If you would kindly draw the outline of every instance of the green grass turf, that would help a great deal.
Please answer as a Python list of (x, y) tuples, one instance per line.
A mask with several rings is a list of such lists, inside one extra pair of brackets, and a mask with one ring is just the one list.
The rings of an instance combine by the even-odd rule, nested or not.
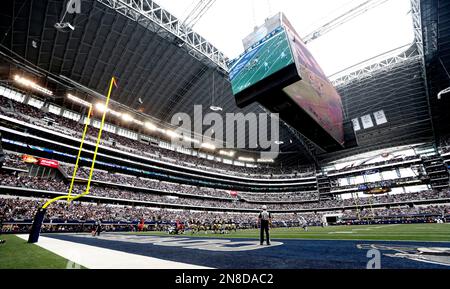
[[(285, 228), (271, 229), (271, 239), (299, 239), (322, 240), (360, 240), (399, 241), (414, 241), (437, 242), (450, 242), (450, 224), (404, 224), (400, 225), (391, 225), (351, 226), (315, 227), (310, 227), (307, 233), (300, 228)], [(259, 238), (259, 230), (238, 230), (238, 231), (223, 235), (210, 233), (206, 234), (203, 232), (193, 235), (189, 232), (182, 236), (192, 237), (229, 238)], [(168, 234), (163, 232), (144, 232), (136, 234), (158, 236), (168, 236)]]
[(24, 240), (12, 235), (2, 235), (0, 238), (6, 240), (5, 244), (0, 245), (0, 269), (67, 269), (68, 260), (53, 253), (38, 246), (33, 244), (29, 244)]
[[(399, 241), (445, 242), (450, 242), (450, 224), (412, 224), (410, 225), (393, 225), (351, 226), (325, 227), (327, 228), (315, 227), (310, 227), (308, 233), (299, 228), (289, 228), (271, 229), (271, 239), (298, 239), (321, 240), (330, 240)], [(35, 245), (29, 244), (25, 241), (13, 235), (2, 235), (1, 238), (7, 240), (6, 244), (0, 245), (0, 269), (63, 269), (67, 268), (68, 260)], [(202, 232), (193, 236), (189, 231), (184, 237), (232, 238), (257, 239), (259, 235), (259, 230), (241, 230), (223, 235)], [(158, 232), (145, 232), (143, 233), (129, 233), (132, 234), (158, 236), (168, 236), (168, 233)]]

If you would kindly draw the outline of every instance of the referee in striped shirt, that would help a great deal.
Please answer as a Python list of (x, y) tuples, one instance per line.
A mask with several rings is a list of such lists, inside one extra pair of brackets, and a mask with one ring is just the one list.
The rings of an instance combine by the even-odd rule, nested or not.
[(267, 211), (267, 206), (264, 205), (262, 208), (262, 212), (260, 213), (258, 218), (258, 222), (260, 226), (260, 245), (263, 245), (264, 241), (264, 234), (265, 232), (266, 236), (267, 245), (270, 245), (270, 238), (269, 233), (270, 227), (272, 223), (272, 217), (271, 213)]

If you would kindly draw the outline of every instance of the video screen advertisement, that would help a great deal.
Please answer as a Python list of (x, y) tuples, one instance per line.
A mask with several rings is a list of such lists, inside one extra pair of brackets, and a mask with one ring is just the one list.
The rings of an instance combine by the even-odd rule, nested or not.
[(294, 83), (284, 88), (283, 91), (338, 142), (342, 145), (344, 144), (343, 108), (342, 101), (340, 96), (332, 84), (331, 84), (321, 68), (291, 25), (284, 16), (282, 21), (290, 43), (298, 72), (302, 80)]

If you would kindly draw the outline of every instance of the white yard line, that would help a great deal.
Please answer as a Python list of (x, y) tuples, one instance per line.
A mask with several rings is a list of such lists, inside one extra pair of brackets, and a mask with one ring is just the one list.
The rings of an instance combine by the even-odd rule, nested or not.
[(330, 234), (350, 234), (359, 232), (364, 231), (371, 231), (374, 229), (380, 229), (388, 227), (397, 226), (399, 225), (397, 224), (393, 224), (389, 225), (375, 226), (369, 228), (353, 229), (350, 231), (334, 231), (327, 233)]
[[(211, 268), (171, 261), (133, 254), (87, 245), (45, 237), (41, 236), (37, 245), (75, 263), (90, 269), (214, 269)], [(16, 235), (20, 238), (26, 240), (28, 239), (28, 235)], [(72, 268), (74, 264), (67, 264)]]

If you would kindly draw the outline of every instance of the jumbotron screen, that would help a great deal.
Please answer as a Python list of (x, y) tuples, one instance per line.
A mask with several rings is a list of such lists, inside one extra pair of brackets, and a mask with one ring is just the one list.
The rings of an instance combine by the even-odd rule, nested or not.
[(254, 45), (234, 62), (230, 70), (230, 76), (233, 92), (235, 95), (277, 72), (289, 65), (293, 64), (294, 60), (285, 29), (283, 27), (279, 27)]
[[(233, 92), (239, 105), (247, 104), (252, 100), (257, 101), (264, 98), (266, 102), (271, 96), (280, 97), (280, 92), (290, 99), (308, 116), (339, 145), (343, 145), (345, 141), (344, 134), (343, 114), (341, 97), (330, 82), (317, 62), (308, 50), (299, 36), (284, 15), (281, 13), (270, 19), (265, 24), (257, 29), (244, 40), (244, 45), (249, 45), (251, 40), (255, 42), (252, 46), (248, 46), (246, 52), (232, 63), (230, 70), (230, 78)], [(299, 123), (289, 123), (301, 131), (303, 125)], [(320, 139), (315, 141), (320, 143)]]
[(294, 83), (284, 88), (283, 91), (305, 111), (337, 141), (342, 144), (344, 143), (343, 110), (342, 100), (340, 96), (332, 84), (331, 84), (321, 68), (298, 35), (287, 20), (285, 18), (283, 22), (293, 53), (298, 72), (302, 80)]

